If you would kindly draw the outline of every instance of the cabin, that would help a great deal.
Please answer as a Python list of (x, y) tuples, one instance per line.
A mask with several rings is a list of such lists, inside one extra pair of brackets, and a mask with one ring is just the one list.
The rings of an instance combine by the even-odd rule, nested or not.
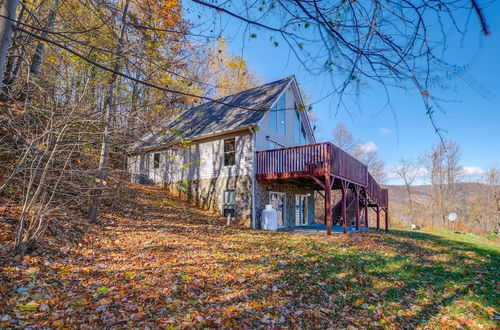
[(133, 145), (127, 165), (133, 182), (141, 184), (159, 184), (171, 192), (185, 195), (195, 204), (253, 228), (260, 228), (260, 215), (266, 204), (271, 204), (278, 214), (279, 229), (289, 231), (298, 227), (311, 225), (316, 222), (314, 195), (316, 191), (324, 197), (326, 231), (330, 234), (335, 207), (331, 204), (331, 191), (339, 188), (342, 192), (342, 199), (337, 204), (342, 220), (343, 231), (347, 232), (349, 226), (359, 228), (363, 220), (366, 227), (368, 216), (368, 208), (373, 208), (377, 215), (377, 228), (380, 224), (380, 212), (385, 210), (387, 227), (388, 196), (368, 172), (367, 167), (352, 156), (330, 143), (318, 143), (315, 138), (295, 76), (292, 76), (187, 109), (158, 123), (157, 127)]

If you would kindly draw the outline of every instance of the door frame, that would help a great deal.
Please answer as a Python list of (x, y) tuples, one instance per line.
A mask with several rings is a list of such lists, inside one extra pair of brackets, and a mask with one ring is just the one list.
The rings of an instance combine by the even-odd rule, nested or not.
[[(298, 226), (304, 226), (308, 224), (308, 195), (306, 194), (296, 194), (295, 197), (295, 225)], [(297, 209), (298, 201), (301, 199), (306, 202), (302, 213), (304, 216), (303, 221), (305, 222), (301, 223), (299, 218), (298, 220), (297, 217)]]
[(278, 220), (278, 228), (282, 228), (286, 227), (286, 193), (274, 191), (269, 191), (268, 199), (270, 204), (272, 205), (271, 202), (271, 196), (272, 194), (276, 194), (279, 196), (283, 196), (283, 207), (282, 214), (283, 222), (283, 226), (280, 226)]

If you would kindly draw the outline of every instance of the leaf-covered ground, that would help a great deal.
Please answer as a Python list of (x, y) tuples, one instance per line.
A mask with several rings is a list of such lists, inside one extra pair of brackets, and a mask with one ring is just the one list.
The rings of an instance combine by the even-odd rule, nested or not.
[(345, 235), (324, 236), (266, 232), (240, 228), (225, 228), (223, 220), (189, 206), (182, 200), (166, 196), (160, 188), (136, 187), (128, 190), (122, 212), (104, 214), (103, 224), (87, 230), (83, 237), (52, 248), (36, 255), (8, 262), (1, 267), (0, 327), (99, 327), (122, 328), (126, 327), (175, 328), (209, 327), (268, 328), (294, 327), (315, 328), (335, 327), (412, 328), (460, 327), (465, 328), (498, 328), (498, 269), (500, 262), (500, 246), (486, 240), (465, 235), (442, 232), (374, 231)]

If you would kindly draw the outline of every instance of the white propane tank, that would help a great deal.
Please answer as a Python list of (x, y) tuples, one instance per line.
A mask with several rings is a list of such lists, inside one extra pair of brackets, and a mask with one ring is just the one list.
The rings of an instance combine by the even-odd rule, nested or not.
[(266, 205), (261, 214), (261, 221), (262, 229), (267, 230), (276, 231), (278, 226), (278, 216), (277, 211), (273, 209), (272, 205)]

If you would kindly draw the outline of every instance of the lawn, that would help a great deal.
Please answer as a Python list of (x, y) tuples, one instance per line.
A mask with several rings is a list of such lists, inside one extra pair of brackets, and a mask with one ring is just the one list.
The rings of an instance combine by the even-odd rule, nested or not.
[(225, 221), (188, 205), (180, 199), (169, 197), (159, 188), (134, 187), (126, 193), (127, 201), (121, 212), (106, 213), (102, 225), (87, 228), (81, 237), (50, 245), (44, 252), (8, 263), (1, 269), (0, 326), (5, 327), (103, 327), (120, 328), (131, 326), (156, 328), (227, 327), (260, 328), (300, 327), (309, 328), (341, 327), (434, 328), (439, 327), (498, 328), (498, 271), (500, 263), (500, 248), (498, 244), (479, 237), (442, 231), (370, 231), (346, 235), (323, 236), (268, 232), (224, 226)]

